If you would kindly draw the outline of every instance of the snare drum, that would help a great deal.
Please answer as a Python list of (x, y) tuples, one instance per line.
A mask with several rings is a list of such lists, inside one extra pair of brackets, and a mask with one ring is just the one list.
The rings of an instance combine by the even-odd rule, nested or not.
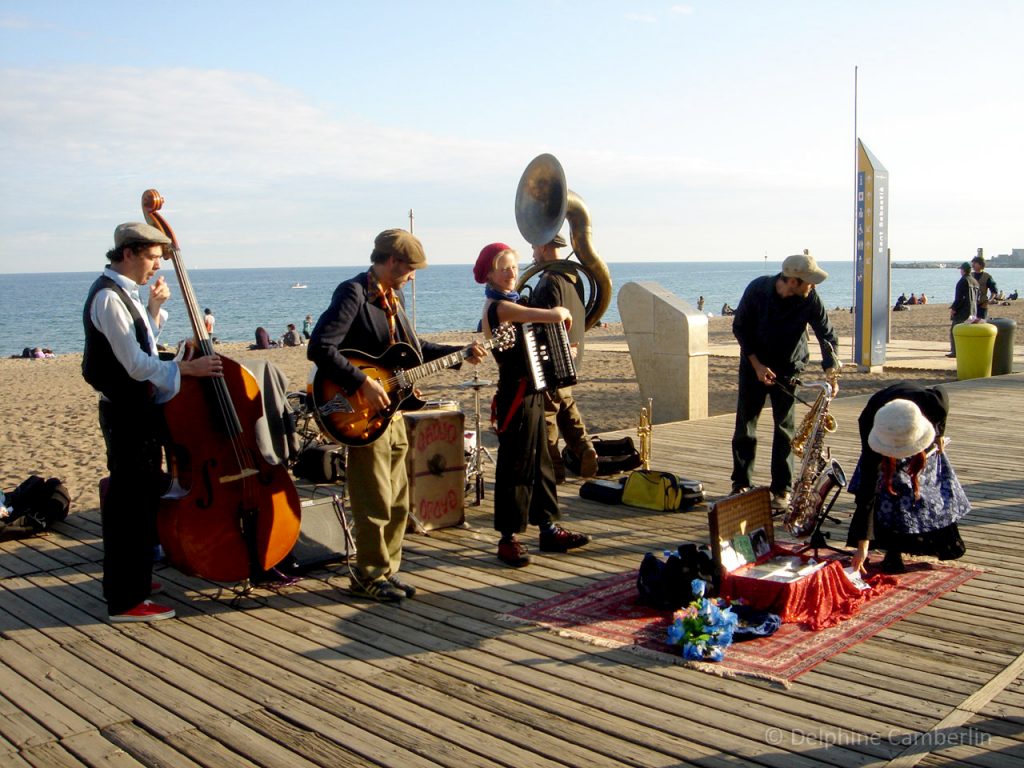
[(422, 410), (432, 410), (453, 411), (457, 412), (461, 410), (459, 403), (453, 400), (434, 400), (425, 403)]

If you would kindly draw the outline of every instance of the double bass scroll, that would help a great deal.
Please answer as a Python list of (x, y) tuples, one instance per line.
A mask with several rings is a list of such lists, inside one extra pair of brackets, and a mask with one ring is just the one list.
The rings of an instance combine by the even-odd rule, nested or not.
[[(250, 372), (234, 360), (221, 356), (224, 376), (207, 378), (182, 377), (179, 393), (163, 407), (169, 434), (167, 456), (174, 492), (162, 498), (157, 521), (159, 538), (170, 563), (183, 572), (216, 581), (232, 582), (247, 580), (277, 565), (291, 551), (299, 536), (301, 507), (297, 491), (285, 465), (268, 464), (257, 445), (255, 424), (263, 415), (263, 402), (258, 384)], [(200, 356), (213, 354), (212, 342), (207, 331), (172, 229), (158, 212), (164, 200), (156, 190), (148, 190), (141, 199), (146, 221), (172, 239), (170, 253)]]

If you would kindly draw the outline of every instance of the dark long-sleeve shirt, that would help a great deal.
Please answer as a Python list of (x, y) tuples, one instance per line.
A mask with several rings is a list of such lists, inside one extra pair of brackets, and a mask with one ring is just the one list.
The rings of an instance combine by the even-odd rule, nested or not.
[(739, 343), (742, 357), (746, 359), (752, 354), (781, 377), (790, 376), (804, 369), (809, 359), (806, 328), (811, 327), (819, 341), (825, 369), (836, 366), (837, 338), (817, 291), (812, 290), (807, 298), (798, 296), (783, 298), (776, 292), (776, 281), (781, 275), (757, 277), (746, 288), (734, 315), (733, 332)]

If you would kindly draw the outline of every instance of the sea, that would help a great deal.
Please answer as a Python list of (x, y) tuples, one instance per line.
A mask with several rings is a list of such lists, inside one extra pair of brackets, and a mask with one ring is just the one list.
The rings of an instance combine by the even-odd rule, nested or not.
[[(316, 319), (327, 307), (336, 284), (360, 272), (360, 266), (294, 267), (231, 269), (189, 269), (189, 277), (200, 308), (210, 308), (216, 319), (215, 336), (222, 341), (253, 341), (256, 327), (266, 327), (272, 339), (282, 336), (289, 322), (301, 329), (306, 314)], [(0, 356), (19, 356), (25, 347), (47, 347), (57, 354), (80, 352), (84, 342), (82, 315), (85, 296), (97, 272), (0, 275)], [(613, 285), (612, 300), (602, 322), (618, 322), (617, 289), (628, 282), (654, 282), (695, 307), (703, 295), (705, 311), (716, 316), (726, 302), (735, 308), (747, 284), (757, 276), (779, 272), (780, 262), (706, 262), (608, 263)], [(478, 324), (484, 289), (473, 281), (471, 265), (434, 264), (416, 274), (415, 284), (405, 288), (407, 310), (420, 334), (475, 330)], [(950, 268), (895, 268), (891, 270), (891, 296), (926, 293), (930, 303), (950, 303), (960, 271)], [(854, 266), (852, 262), (820, 262), (830, 277), (817, 288), (827, 308), (848, 310), (854, 299)], [(172, 267), (162, 269), (172, 289), (172, 298), (164, 305), (170, 315), (158, 341), (172, 347), (192, 333)], [(999, 288), (1009, 293), (1024, 282), (1024, 269), (989, 269)]]

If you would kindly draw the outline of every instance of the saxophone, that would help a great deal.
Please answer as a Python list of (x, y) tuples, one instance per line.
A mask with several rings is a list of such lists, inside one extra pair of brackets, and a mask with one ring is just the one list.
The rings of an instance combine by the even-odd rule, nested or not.
[(824, 443), (826, 435), (835, 432), (837, 426), (835, 418), (828, 412), (834, 390), (832, 383), (839, 376), (835, 369), (830, 369), (829, 381), (816, 384), (820, 389), (817, 398), (804, 418), (791, 443), (793, 454), (802, 460), (799, 477), (796, 483), (789, 508), (785, 513), (784, 526), (795, 537), (804, 537), (813, 532), (820, 522), (824, 505), (832, 490), (846, 485), (845, 475), (839, 463), (831, 458), (830, 449)]

